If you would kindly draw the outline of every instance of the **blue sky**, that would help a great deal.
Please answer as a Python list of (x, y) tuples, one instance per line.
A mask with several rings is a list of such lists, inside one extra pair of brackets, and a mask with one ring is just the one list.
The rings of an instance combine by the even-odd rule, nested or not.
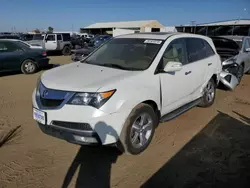
[[(220, 20), (225, 20), (239, 18), (250, 18), (250, 0), (86, 0), (32, 0), (1, 0), (0, 9), (0, 31), (10, 31), (12, 27), (15, 27), (17, 31), (22, 31), (31, 30), (37, 28), (48, 28), (48, 26), (52, 26), (55, 30), (72, 30), (72, 26), (77, 32), (81, 26), (82, 27), (98, 22), (120, 21), (141, 20), (157, 20), (161, 23), (167, 26), (186, 24), (189, 24), (191, 20), (195, 20), (198, 23), (203, 23)], [(243, 10), (247, 7), (247, 11)]]

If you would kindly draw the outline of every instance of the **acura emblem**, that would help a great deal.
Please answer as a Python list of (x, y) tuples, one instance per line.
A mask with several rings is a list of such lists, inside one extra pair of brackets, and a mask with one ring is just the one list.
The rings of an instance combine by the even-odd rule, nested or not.
[(44, 97), (48, 95), (48, 90), (44, 90), (42, 94), (42, 97)]

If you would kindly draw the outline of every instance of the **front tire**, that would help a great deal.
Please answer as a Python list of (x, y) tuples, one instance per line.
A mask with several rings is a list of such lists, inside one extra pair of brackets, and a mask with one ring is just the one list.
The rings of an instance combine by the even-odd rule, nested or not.
[(239, 66), (236, 77), (237, 77), (239, 83), (239, 85), (244, 74), (244, 66), (243, 65), (239, 65)]
[(71, 54), (71, 48), (69, 46), (65, 46), (62, 51), (62, 54), (66, 56)]
[(33, 60), (28, 59), (26, 60), (22, 63), (21, 68), (22, 73), (27, 74), (32, 74), (36, 72), (38, 68), (36, 64)]
[(205, 107), (203, 108), (211, 106), (214, 102), (216, 94), (216, 87), (215, 82), (213, 78), (211, 78), (204, 89), (204, 92), (199, 105), (201, 107)]
[(140, 104), (134, 108), (127, 119), (124, 125), (120, 138), (121, 145), (119, 149), (123, 152), (124, 152), (128, 154), (136, 155), (142, 152), (147, 148), (151, 141), (153, 137), (157, 123), (157, 116), (154, 110), (150, 105), (146, 104)]

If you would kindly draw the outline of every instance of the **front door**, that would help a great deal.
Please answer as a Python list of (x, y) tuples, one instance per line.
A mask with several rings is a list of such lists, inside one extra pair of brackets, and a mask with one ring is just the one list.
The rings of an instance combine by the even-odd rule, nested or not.
[(181, 62), (183, 66), (183, 68), (179, 71), (166, 73), (161, 71), (159, 76), (160, 76), (161, 89), (162, 93), (162, 113), (163, 115), (168, 113), (173, 110), (185, 104), (191, 100), (190, 96), (189, 96), (192, 91), (192, 86), (191, 86), (193, 79), (193, 75), (189, 65), (187, 64), (187, 60), (186, 47), (184, 39), (174, 39), (168, 46), (163, 55), (160, 66), (159, 67), (160, 70), (164, 69), (164, 68), (168, 62), (172, 61), (177, 62)]
[(48, 50), (56, 50), (57, 48), (56, 34), (48, 34), (45, 39), (45, 49)]

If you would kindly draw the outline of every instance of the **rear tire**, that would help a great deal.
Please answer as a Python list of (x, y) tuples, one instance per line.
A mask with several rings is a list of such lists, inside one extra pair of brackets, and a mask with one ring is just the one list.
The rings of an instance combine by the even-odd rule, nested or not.
[(120, 138), (120, 142), (118, 148), (123, 152), (124, 152), (128, 154), (136, 155), (142, 152), (147, 148), (150, 143), (152, 139), (158, 122), (157, 119), (157, 115), (156, 115), (154, 110), (150, 105), (146, 104), (138, 104), (132, 111), (128, 117), (124, 125)]
[(69, 46), (65, 46), (62, 51), (62, 54), (66, 56), (71, 54), (71, 48)]
[(35, 73), (38, 69), (37, 65), (36, 64), (33, 60), (28, 59), (24, 61), (23, 62), (21, 66), (21, 69), (22, 73), (27, 74), (31, 74)]
[(199, 105), (201, 107), (205, 108), (211, 106), (214, 102), (216, 94), (216, 86), (215, 82), (213, 78), (211, 78), (208, 83), (204, 89), (204, 93), (201, 99), (201, 101)]

